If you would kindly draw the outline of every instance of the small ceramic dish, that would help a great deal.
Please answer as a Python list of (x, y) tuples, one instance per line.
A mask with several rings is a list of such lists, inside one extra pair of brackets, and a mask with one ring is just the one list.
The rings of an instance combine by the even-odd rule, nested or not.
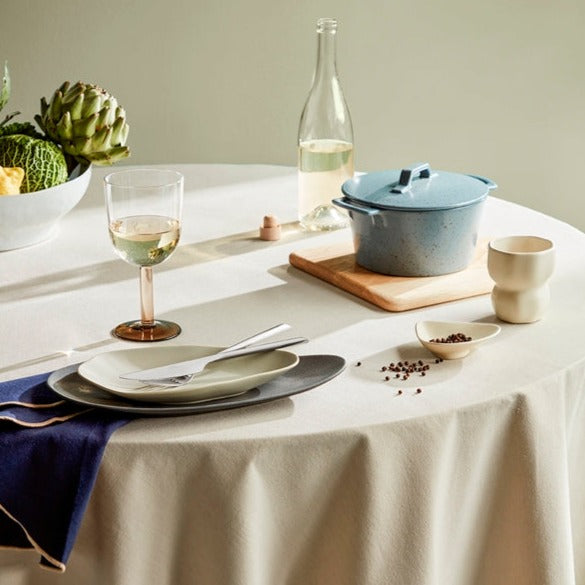
[[(465, 357), (481, 343), (497, 335), (501, 329), (499, 325), (486, 323), (464, 322), (421, 321), (416, 324), (415, 328), (416, 334), (421, 344), (439, 358), (446, 359), (457, 359)], [(434, 340), (447, 339), (451, 336), (461, 334), (472, 339), (468, 341), (443, 342)]]

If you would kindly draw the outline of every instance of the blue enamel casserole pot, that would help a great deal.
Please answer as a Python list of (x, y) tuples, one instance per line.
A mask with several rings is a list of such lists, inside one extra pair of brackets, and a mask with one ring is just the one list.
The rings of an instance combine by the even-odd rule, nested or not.
[(401, 170), (381, 171), (354, 177), (342, 185), (343, 198), (333, 199), (334, 204), (347, 210), (350, 216), (357, 263), (368, 270), (388, 275), (413, 277), (442, 275), (465, 269), (472, 261), (477, 242), (481, 214), (489, 191), (498, 187), (490, 180), (479, 176), (432, 170), (428, 163), (417, 163)]

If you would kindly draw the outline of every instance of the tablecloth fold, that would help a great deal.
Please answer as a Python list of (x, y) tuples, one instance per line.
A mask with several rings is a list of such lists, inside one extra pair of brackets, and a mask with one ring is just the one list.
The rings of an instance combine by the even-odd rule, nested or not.
[(29, 377), (0, 383), (0, 547), (35, 548), (41, 555), (41, 564), (46, 567), (64, 571), (95, 481), (103, 453), (109, 438), (116, 429), (132, 420), (133, 416), (79, 406), (63, 400), (45, 384), (49, 374), (45, 373)]

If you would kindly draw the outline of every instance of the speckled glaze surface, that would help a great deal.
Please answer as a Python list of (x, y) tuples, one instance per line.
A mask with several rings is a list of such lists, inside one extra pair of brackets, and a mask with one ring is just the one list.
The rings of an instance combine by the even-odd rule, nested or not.
[[(472, 260), (478, 238), (480, 220), (488, 192), (497, 186), (491, 180), (480, 177), (431, 171), (427, 164), (396, 171), (386, 171), (361, 176), (346, 182), (342, 188), (345, 197), (333, 202), (349, 211), (357, 263), (368, 270), (388, 275), (413, 277), (442, 275), (465, 269)], [(405, 172), (414, 170), (416, 177), (403, 178)]]
[(477, 242), (479, 223), (483, 202), (474, 205), (450, 210), (408, 212), (387, 210), (373, 216), (367, 216), (350, 211), (357, 263), (365, 268), (384, 274), (399, 276), (432, 276), (450, 273), (465, 269), (471, 262)]

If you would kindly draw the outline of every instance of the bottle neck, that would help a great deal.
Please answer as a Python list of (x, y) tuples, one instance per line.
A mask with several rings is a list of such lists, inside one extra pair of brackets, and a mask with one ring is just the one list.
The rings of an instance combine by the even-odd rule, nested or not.
[(318, 51), (317, 62), (314, 72), (312, 86), (301, 115), (298, 134), (299, 141), (322, 139), (340, 140), (349, 143), (353, 143), (353, 134), (350, 116), (337, 73), (336, 66), (336, 34), (337, 22), (333, 19), (320, 19), (317, 23)]
[(327, 18), (323, 18), (318, 21), (317, 25), (318, 47), (314, 83), (318, 83), (322, 80), (330, 79), (337, 76), (336, 67), (336, 36), (337, 22), (333, 19)]

